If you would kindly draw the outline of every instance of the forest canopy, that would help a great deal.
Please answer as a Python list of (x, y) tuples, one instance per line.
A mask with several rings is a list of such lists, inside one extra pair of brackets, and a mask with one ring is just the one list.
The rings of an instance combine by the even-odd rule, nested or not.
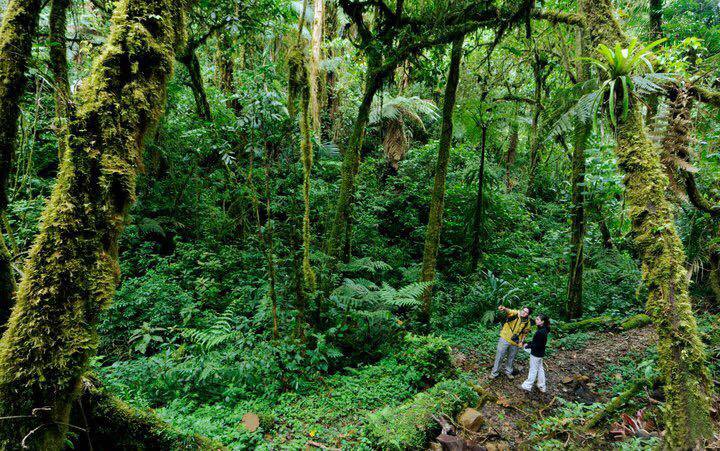
[(479, 0), (0, 0), (0, 448), (9, 450), (358, 449), (706, 449), (720, 446), (717, 385), (720, 378), (720, 71), (720, 6), (705, 0)]

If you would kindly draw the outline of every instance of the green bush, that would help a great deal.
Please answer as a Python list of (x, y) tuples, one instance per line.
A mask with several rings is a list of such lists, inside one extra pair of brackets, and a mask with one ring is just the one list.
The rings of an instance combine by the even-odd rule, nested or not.
[(451, 376), (453, 372), (453, 367), (450, 352), (450, 347), (448, 341), (442, 338), (434, 336), (422, 336), (411, 334), (406, 334), (404, 341), (404, 351), (399, 355), (398, 360), (403, 364), (407, 365), (414, 374), (415, 378), (421, 386), (428, 386), (436, 383)]
[(365, 434), (372, 444), (384, 450), (399, 450), (424, 449), (429, 439), (439, 430), (439, 426), (432, 416), (443, 414), (453, 417), (459, 413), (463, 408), (478, 403), (478, 395), (467, 383), (461, 380), (449, 380), (441, 382), (430, 389), (415, 396), (410, 400), (396, 407), (387, 407), (369, 416)]

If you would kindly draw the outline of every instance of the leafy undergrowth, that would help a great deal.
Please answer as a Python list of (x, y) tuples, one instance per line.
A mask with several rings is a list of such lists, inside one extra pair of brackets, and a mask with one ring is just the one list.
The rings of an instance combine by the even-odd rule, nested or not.
[[(470, 385), (455, 379), (456, 373), (450, 359), (450, 348), (447, 341), (440, 338), (408, 334), (400, 347), (391, 355), (375, 363), (347, 369), (323, 378), (319, 377), (311, 384), (304, 384), (298, 390), (275, 394), (271, 391), (253, 399), (227, 397), (215, 403), (200, 403), (187, 396), (179, 396), (155, 411), (180, 429), (217, 439), (234, 449), (304, 449), (309, 442), (323, 443), (328, 446), (353, 449), (363, 448), (377, 443), (377, 439), (368, 438), (367, 423), (376, 412), (402, 405), (420, 392), (421, 398), (434, 411), (433, 403), (437, 400), (440, 407), (444, 405), (445, 397), (432, 396), (433, 390), (445, 393), (466, 393)], [(247, 413), (256, 413), (260, 418), (260, 428), (252, 433), (242, 425), (242, 417)], [(99, 369), (113, 391), (138, 392), (118, 385), (112, 375), (112, 369)], [(461, 402), (450, 403), (456, 412), (468, 397), (463, 395)], [(147, 401), (136, 397), (134, 403), (147, 406)], [(410, 439), (417, 440), (412, 434), (414, 428), (407, 428)]]

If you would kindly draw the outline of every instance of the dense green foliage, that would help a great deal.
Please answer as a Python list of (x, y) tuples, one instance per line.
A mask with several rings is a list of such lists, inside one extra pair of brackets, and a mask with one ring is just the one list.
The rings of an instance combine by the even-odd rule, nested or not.
[[(577, 63), (591, 61), (575, 44), (577, 27), (570, 14), (558, 23), (512, 14), (513, 2), (503, 2), (501, 28), (480, 19), (465, 36), (448, 164), (434, 282), (420, 282), (442, 124), (439, 113), (448, 76), (451, 37), (429, 27), (428, 17), (452, 22), (463, 8), (485, 7), (492, 2), (406, 2), (401, 16), (441, 44), (422, 44), (383, 74), (382, 70), (407, 37), (406, 23), (380, 10), (353, 16), (356, 2), (263, 0), (252, 2), (202, 1), (188, 8), (188, 43), (177, 48), (174, 76), (167, 81), (167, 101), (149, 85), (148, 117), (167, 107), (155, 127), (140, 113), (144, 136), (124, 135), (143, 155), (122, 155), (136, 179), (121, 185), (137, 194), (134, 205), (113, 203), (118, 186), (107, 187), (109, 202), (94, 205), (100, 218), (109, 205), (120, 212), (111, 225), (123, 230), (117, 250), (121, 270), (113, 300), (97, 319), (98, 347), (88, 366), (107, 392), (142, 410), (151, 409), (175, 429), (216, 440), (233, 449), (305, 449), (309, 441), (347, 449), (422, 449), (440, 430), (431, 413), (452, 416), (478, 400), (470, 384), (493, 358), (499, 326), (498, 306), (530, 306), (559, 324), (548, 346), (548, 360), (563, 352), (583, 352), (604, 329), (622, 334), (656, 320), (645, 314), (648, 292), (634, 216), (628, 215), (623, 174), (615, 149), (628, 116), (650, 131), (670, 184), (662, 199), (675, 220), (664, 227), (677, 229), (687, 260), (690, 294), (711, 373), (717, 380), (720, 334), (715, 315), (720, 298), (712, 283), (720, 274), (717, 214), (698, 207), (684, 184), (688, 172), (709, 204), (720, 197), (719, 104), (690, 96), (684, 152), (676, 151), (669, 91), (718, 87), (719, 7), (699, 0), (665, 0), (662, 30), (667, 41), (653, 43), (646, 6), (615, 1), (624, 29), (639, 40), (594, 52), (591, 76), (578, 84)], [(50, 59), (49, 8), (44, 8), (26, 69), (27, 85), (20, 101), (18, 134), (8, 180), (7, 225), (0, 223), (0, 245), (10, 258), (13, 279), (27, 280), (23, 265), (39, 232), (57, 230), (51, 214), (38, 226), (60, 172), (74, 175), (79, 159), (58, 160), (59, 114), (77, 122), (94, 100), (80, 97), (68, 112), (56, 112), (57, 87), (46, 71)], [(113, 1), (72, 2), (67, 14), (70, 91), (92, 92), (87, 78), (108, 37)], [(573, 203), (572, 146), (580, 128), (590, 130), (585, 145), (582, 319), (568, 324), (568, 274)], [(603, 406), (560, 401), (554, 412), (526, 429), (528, 442), (552, 450)], [(609, 399), (644, 372), (658, 372), (658, 351), (652, 347), (606, 367), (599, 380), (613, 390), (601, 394)], [(542, 5), (549, 12), (576, 13), (577, 3), (553, 0)], [(349, 150), (358, 143), (358, 174), (344, 173)], [(374, 81), (380, 83), (362, 124), (363, 94)], [(623, 441), (624, 449), (647, 449), (658, 442), (654, 439)], [(241, 424), (246, 413), (258, 414), (261, 427), (251, 432)], [(353, 188), (339, 217), (339, 196), (345, 179)], [(103, 221), (89, 221), (69, 240), (74, 243)], [(429, 323), (424, 325), (422, 297), (432, 289)], [(85, 129), (76, 124), (69, 144), (79, 146)], [(650, 408), (660, 431), (665, 420), (657, 407)], [(458, 355), (467, 356), (481, 368), (456, 363)], [(289, 95), (295, 88), (300, 95), (300, 115)], [(320, 44), (311, 37), (316, 26), (324, 27)], [(76, 432), (68, 436), (78, 447), (83, 439)], [(340, 216), (343, 235), (332, 238)], [(324, 6), (325, 18), (316, 21), (317, 6)], [(609, 383), (614, 374), (622, 374), (622, 385)], [(125, 118), (108, 105), (106, 116)], [(87, 292), (107, 300), (87, 282)], [(403, 32), (386, 40), (393, 25)], [(634, 399), (626, 411), (645, 406)], [(132, 44), (115, 49), (124, 55)]]

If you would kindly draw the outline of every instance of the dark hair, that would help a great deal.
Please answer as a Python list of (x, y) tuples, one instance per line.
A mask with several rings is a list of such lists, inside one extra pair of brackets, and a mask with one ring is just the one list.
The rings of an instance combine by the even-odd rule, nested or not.
[(550, 325), (551, 321), (547, 314), (539, 314), (538, 316), (541, 320), (543, 322), (543, 326), (549, 329), (550, 329)]

